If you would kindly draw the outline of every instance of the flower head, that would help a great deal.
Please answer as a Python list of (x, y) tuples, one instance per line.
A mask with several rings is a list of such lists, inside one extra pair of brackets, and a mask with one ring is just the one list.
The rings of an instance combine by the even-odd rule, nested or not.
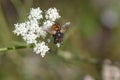
[[(31, 8), (31, 9), (27, 18), (28, 18), (28, 20), (24, 22), (15, 24), (15, 30), (13, 31), (15, 35), (16, 33), (18, 37), (19, 35), (23, 37), (24, 41), (26, 41), (27, 44), (33, 44), (34, 48), (34, 52), (37, 54), (41, 54), (42, 57), (46, 56), (44, 55), (51, 49), (46, 45), (45, 44), (45, 40), (46, 42), (45, 38), (46, 39), (48, 40), (48, 38), (46, 38), (46, 37), (47, 33), (46, 30), (50, 28), (51, 28), (55, 21), (61, 17), (58, 12), (56, 8), (50, 8), (46, 11), (45, 12), (45, 17), (43, 16), (43, 12), (39, 7), (37, 8)], [(56, 45), (59, 46), (61, 45)]]
[(61, 17), (58, 12), (56, 8), (49, 8), (46, 12), (45, 18), (52, 21), (56, 21), (56, 19), (59, 19)]
[(30, 34), (26, 34), (23, 36), (24, 42), (25, 40), (27, 44), (33, 44), (34, 42), (34, 45), (37, 41), (36, 42), (37, 35), (36, 35), (32, 33), (28, 33)]
[(48, 47), (48, 46), (45, 45), (45, 42), (42, 41), (42, 42), (36, 44), (34, 48), (34, 52), (36, 52), (36, 54), (40, 54), (41, 52), (41, 56), (44, 57), (46, 53), (46, 52), (50, 50)]
[(29, 14), (28, 19), (30, 20), (34, 18), (38, 19), (42, 19), (43, 18), (42, 13), (42, 11), (39, 7), (35, 9), (33, 8), (32, 8)]
[(20, 23), (19, 25), (18, 23), (13, 26), (15, 26), (15, 30), (13, 31), (15, 35), (16, 33), (18, 37), (20, 34), (21, 36), (27, 33), (28, 32), (28, 28), (27, 28), (25, 23)]

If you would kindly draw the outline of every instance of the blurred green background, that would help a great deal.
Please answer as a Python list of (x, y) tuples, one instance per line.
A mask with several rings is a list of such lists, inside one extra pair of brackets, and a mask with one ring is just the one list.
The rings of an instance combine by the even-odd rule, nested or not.
[[(34, 8), (39, 7), (43, 10), (47, 9), (51, 7), (55, 7), (60, 10), (59, 12), (61, 16), (60, 23), (60, 24), (64, 24), (67, 20), (71, 22), (71, 26), (68, 32), (65, 33), (64, 40), (64, 44), (59, 48), (54, 47), (56, 46), (51, 45), (51, 52), (47, 54), (44, 58), (41, 58), (41, 56), (34, 53), (32, 48), (27, 48), (23, 49), (13, 50), (4, 51), (0, 52), (0, 80), (94, 80), (103, 80), (102, 77), (102, 67), (104, 60), (108, 59), (112, 61), (113, 64), (117, 63), (118, 67), (119, 66), (120, 56), (120, 0), (0, 0), (0, 48), (6, 47), (10, 47), (18, 45), (25, 45), (25, 43), (21, 37), (16, 37), (18, 36), (14, 35), (12, 31), (14, 30), (14, 24), (21, 22), (24, 22), (27, 18), (30, 8)], [(85, 75), (89, 75), (94, 78), (92, 79), (85, 79)]]

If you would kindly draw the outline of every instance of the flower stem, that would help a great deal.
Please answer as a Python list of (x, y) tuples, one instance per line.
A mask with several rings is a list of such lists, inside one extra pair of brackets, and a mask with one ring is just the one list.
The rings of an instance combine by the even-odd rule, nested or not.
[(0, 48), (0, 51), (4, 51), (13, 50), (19, 49), (30, 48), (34, 46), (23, 45), (25, 46), (18, 46), (8, 47)]

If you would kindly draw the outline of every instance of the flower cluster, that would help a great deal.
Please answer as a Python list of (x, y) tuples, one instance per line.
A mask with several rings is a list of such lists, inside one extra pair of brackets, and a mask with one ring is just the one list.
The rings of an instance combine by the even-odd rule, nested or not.
[[(34, 8), (31, 9), (29, 14), (27, 18), (28, 18), (28, 20), (24, 22), (15, 24), (15, 30), (13, 31), (15, 35), (16, 34), (18, 37), (19, 35), (23, 37), (24, 41), (26, 41), (27, 44), (32, 44), (36, 47), (34, 47), (34, 52), (36, 52), (36, 54), (41, 54), (42, 57), (44, 57), (47, 51), (48, 52), (50, 50), (48, 46), (46, 45), (44, 40), (47, 34), (46, 29), (51, 28), (51, 26), (55, 23), (53, 22), (60, 18), (60, 16), (56, 8), (49, 8), (47, 11), (43, 12), (39, 7), (37, 8), (34, 9)], [(42, 41), (38, 38), (43, 38), (43, 41)], [(45, 16), (42, 15), (46, 14), (45, 15)], [(44, 22), (41, 22), (42, 21)]]
[(46, 19), (50, 20), (51, 21), (55, 21), (55, 20), (60, 18), (62, 16), (59, 16), (59, 15), (56, 8), (50, 8), (50, 10), (49, 8), (47, 12), (46, 10), (46, 16), (45, 14)]
[(57, 18), (58, 19), (61, 17), (58, 12), (56, 8), (50, 8), (45, 12), (46, 16), (45, 14), (46, 21), (43, 22), (43, 26), (45, 30), (51, 27), (54, 23), (54, 20), (55, 22)]

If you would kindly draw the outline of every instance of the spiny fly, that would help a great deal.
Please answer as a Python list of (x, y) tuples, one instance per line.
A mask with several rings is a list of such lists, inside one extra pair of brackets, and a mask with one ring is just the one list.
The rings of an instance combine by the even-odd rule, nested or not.
[(46, 31), (52, 35), (54, 39), (54, 43), (59, 47), (60, 45), (63, 41), (63, 34), (68, 30), (70, 26), (70, 22), (66, 22), (61, 28), (60, 24), (55, 22), (55, 25), (54, 23), (50, 29), (46, 29), (48, 30)]

